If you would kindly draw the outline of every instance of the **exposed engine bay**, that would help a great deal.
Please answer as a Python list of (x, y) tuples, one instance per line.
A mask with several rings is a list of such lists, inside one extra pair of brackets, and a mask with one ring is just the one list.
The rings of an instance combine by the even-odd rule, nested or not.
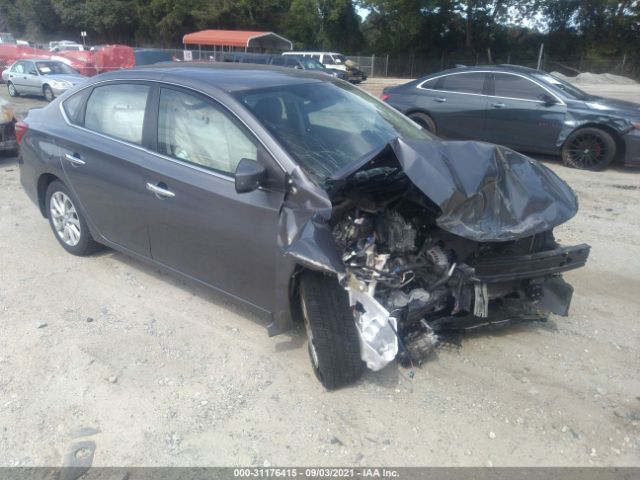
[(332, 235), (347, 272), (338, 276), (348, 293), (360, 337), (362, 359), (371, 370), (379, 370), (397, 357), (404, 364), (420, 363), (437, 345), (443, 332), (508, 321), (545, 320), (549, 312), (566, 316), (573, 290), (560, 276), (560, 272), (584, 265), (589, 252), (589, 246), (562, 248), (555, 241), (551, 230), (515, 240), (498, 242), (479, 242), (442, 230), (436, 222), (441, 210), (411, 182), (401, 169), (390, 166), (373, 166), (335, 184), (332, 199), (334, 205), (331, 222)]

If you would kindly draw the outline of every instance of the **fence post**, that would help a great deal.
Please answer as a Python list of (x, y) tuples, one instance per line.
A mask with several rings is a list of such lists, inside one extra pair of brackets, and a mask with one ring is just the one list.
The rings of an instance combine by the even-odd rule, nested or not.
[(623, 57), (620, 72), (620, 74), (624, 74), (624, 70), (626, 62), (626, 58), (627, 56), (625, 52), (623, 55)]
[(386, 55), (385, 72), (385, 77), (388, 77), (389, 58), (389, 54)]
[(541, 70), (542, 64), (543, 55), (544, 51), (544, 43), (541, 43), (540, 46), (539, 55), (538, 57), (537, 70)]

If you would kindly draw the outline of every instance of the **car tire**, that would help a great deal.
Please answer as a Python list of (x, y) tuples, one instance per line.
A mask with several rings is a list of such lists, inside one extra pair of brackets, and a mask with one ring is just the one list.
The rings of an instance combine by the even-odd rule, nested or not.
[(319, 272), (305, 271), (300, 276), (300, 301), (303, 320), (307, 331), (309, 356), (316, 376), (325, 388), (332, 390), (351, 384), (358, 380), (362, 374), (364, 365), (360, 357), (360, 343), (352, 309), (349, 304), (347, 292), (340, 286), (336, 278)]
[(8, 88), (8, 92), (11, 97), (17, 97), (20, 95), (12, 82), (8, 82), (7, 86)]
[(586, 170), (599, 171), (607, 167), (615, 159), (617, 146), (614, 138), (606, 131), (596, 128), (582, 128), (570, 134), (563, 146), (561, 154), (563, 162), (569, 167)]
[(61, 181), (53, 181), (46, 190), (46, 211), (50, 226), (56, 239), (67, 252), (79, 256), (88, 256), (102, 247), (92, 237), (87, 224), (75, 198)]
[(412, 120), (431, 133), (435, 135), (437, 134), (436, 124), (432, 117), (427, 114), (419, 112), (415, 112), (408, 115)]
[(44, 85), (43, 88), (43, 94), (46, 101), (49, 102), (53, 101), (55, 97), (53, 91), (49, 85)]

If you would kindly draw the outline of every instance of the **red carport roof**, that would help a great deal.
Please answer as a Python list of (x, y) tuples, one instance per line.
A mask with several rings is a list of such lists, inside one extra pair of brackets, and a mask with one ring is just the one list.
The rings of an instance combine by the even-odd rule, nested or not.
[(232, 46), (233, 47), (259, 47), (264, 43), (268, 43), (281, 46), (288, 50), (292, 50), (292, 42), (283, 37), (272, 32), (255, 31), (217, 30), (205, 30), (184, 35), (183, 42), (186, 45)]

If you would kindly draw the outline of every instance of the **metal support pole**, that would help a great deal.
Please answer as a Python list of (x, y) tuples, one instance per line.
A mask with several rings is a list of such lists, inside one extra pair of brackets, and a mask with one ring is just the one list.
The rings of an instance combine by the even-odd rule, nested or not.
[(544, 43), (541, 43), (539, 53), (537, 65), (537, 70), (542, 70), (542, 65), (544, 49)]
[(374, 77), (375, 67), (375, 55), (372, 55), (371, 58), (371, 77)]
[(388, 77), (389, 58), (389, 54), (386, 55), (385, 72), (385, 77)]

